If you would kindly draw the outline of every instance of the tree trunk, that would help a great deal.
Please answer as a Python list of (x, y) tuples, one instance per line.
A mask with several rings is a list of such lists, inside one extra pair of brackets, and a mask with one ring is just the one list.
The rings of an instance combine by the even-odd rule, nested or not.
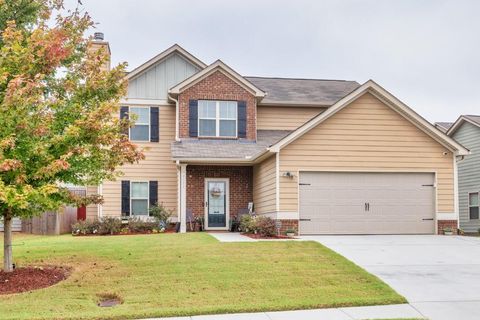
[(12, 218), (9, 212), (6, 212), (3, 217), (4, 229), (4, 272), (12, 272), (13, 270), (12, 253)]

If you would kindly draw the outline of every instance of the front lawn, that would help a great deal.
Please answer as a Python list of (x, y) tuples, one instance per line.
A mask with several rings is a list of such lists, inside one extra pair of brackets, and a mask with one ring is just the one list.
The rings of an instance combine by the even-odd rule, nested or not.
[[(220, 313), (266, 311), (402, 303), (406, 300), (377, 278), (337, 254), (315, 242), (293, 242), (221, 243), (204, 233), (92, 237), (15, 235), (14, 240), (14, 260), (18, 265), (53, 264), (71, 266), (74, 270), (68, 279), (52, 287), (22, 294), (0, 296), (0, 319), (118, 319)], [(118, 294), (123, 300), (123, 304), (108, 308), (97, 307), (98, 294)]]

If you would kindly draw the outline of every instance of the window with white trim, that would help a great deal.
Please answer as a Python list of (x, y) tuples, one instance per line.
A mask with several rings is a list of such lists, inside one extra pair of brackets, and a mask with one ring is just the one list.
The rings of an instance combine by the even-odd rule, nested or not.
[(237, 101), (225, 101), (203, 100), (198, 100), (198, 119), (199, 137), (237, 137)]
[(144, 215), (149, 216), (149, 182), (131, 182), (130, 188), (131, 214), (135, 216), (136, 215)]
[(479, 193), (477, 192), (475, 193), (469, 193), (469, 218), (472, 220), (478, 220), (479, 218), (479, 210), (480, 202)]
[(130, 107), (129, 113), (135, 117), (135, 125), (129, 129), (129, 136), (131, 141), (150, 141), (150, 107)]

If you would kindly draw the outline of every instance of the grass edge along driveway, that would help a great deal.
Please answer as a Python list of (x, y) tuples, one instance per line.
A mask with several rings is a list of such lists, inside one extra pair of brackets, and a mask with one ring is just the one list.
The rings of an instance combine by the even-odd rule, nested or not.
[[(65, 265), (73, 268), (72, 276), (52, 287), (20, 294), (0, 296), (0, 319), (120, 319), (270, 311), (405, 303), (405, 299), (380, 280), (341, 256), (316, 242), (304, 241), (235, 243), (221, 243), (206, 233), (189, 233), (185, 234), (160, 234), (154, 235), (90, 237), (14, 235), (14, 261), (19, 265)], [(115, 293), (123, 299), (123, 304), (110, 308), (97, 307), (98, 295)]]

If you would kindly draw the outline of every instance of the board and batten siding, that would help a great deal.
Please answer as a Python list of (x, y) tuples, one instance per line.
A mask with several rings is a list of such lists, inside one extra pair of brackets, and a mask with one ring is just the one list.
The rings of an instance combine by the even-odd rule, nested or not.
[(262, 106), (260, 104), (257, 108), (257, 130), (295, 130), (306, 122), (326, 109), (322, 107), (293, 107)]
[(276, 156), (274, 155), (253, 167), (253, 198), (256, 214), (264, 214), (276, 212)]
[(128, 90), (128, 98), (148, 99), (158, 99), (167, 100), (168, 90), (172, 87), (199, 71), (199, 67), (195, 66), (182, 57), (181, 55), (175, 53), (170, 55), (163, 60), (157, 63), (133, 79), (129, 81)]
[(134, 142), (140, 147), (144, 148), (145, 159), (136, 164), (128, 164), (121, 167), (117, 170), (123, 172), (123, 176), (119, 177), (116, 181), (107, 181), (102, 184), (102, 192), (104, 200), (102, 207), (102, 214), (104, 217), (109, 216), (121, 217), (121, 180), (138, 181), (158, 181), (158, 202), (164, 204), (167, 208), (176, 212), (177, 204), (177, 172), (175, 163), (171, 160), (171, 144), (175, 139), (175, 105), (150, 105), (159, 107), (159, 142)]
[[(454, 215), (454, 189), (453, 154), (440, 144), (368, 92), (287, 146), (280, 150), (280, 211), (298, 213), (298, 171), (388, 171), (437, 172), (437, 212), (446, 213), (452, 213), (452, 219), (457, 219)], [(282, 172), (290, 171), (296, 175), (293, 179), (282, 177)], [(448, 152), (446, 156), (442, 154)]]
[(474, 192), (480, 192), (480, 128), (468, 122), (464, 122), (454, 133), (452, 137), (461, 144), (470, 150), (471, 154), (467, 156), (463, 160), (458, 163), (458, 175), (459, 209), (460, 227), (466, 232), (478, 232), (480, 225), (480, 220), (469, 220), (469, 203), (468, 194)]

